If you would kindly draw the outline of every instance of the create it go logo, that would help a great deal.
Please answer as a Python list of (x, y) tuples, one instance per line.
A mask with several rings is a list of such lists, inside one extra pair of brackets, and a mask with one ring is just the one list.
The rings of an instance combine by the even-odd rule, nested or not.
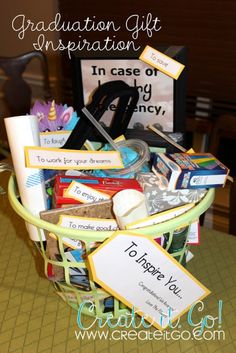
[(163, 331), (157, 330), (152, 331), (150, 330), (139, 330), (141, 331), (131, 330), (128, 331), (124, 330), (112, 330), (114, 331), (105, 330), (99, 331), (99, 330), (79, 331), (75, 330), (75, 338), (78, 340), (83, 339), (103, 340), (126, 341), (140, 340), (141, 341), (157, 341), (161, 340), (168, 341), (172, 340), (174, 341), (181, 340), (185, 341), (192, 340), (199, 340), (197, 341), (205, 340), (209, 341), (210, 340), (225, 340), (225, 332), (222, 330), (208, 330), (204, 331), (201, 335), (197, 334), (193, 334), (193, 331), (185, 330), (170, 330), (172, 331), (167, 330)]
[[(121, 316), (115, 320), (111, 313), (104, 319), (95, 316), (91, 322), (83, 322), (81, 316), (84, 306), (92, 312), (94, 313), (95, 305), (92, 301), (87, 301), (80, 304), (77, 317), (77, 323), (80, 331), (75, 330), (75, 336), (77, 340), (82, 339), (106, 339), (118, 341), (123, 340), (185, 340), (183, 341), (192, 340), (225, 340), (225, 332), (221, 329), (223, 301), (219, 299), (218, 306), (218, 316), (207, 315), (203, 315), (200, 320), (194, 319), (196, 312), (201, 313), (204, 309), (204, 304), (201, 300), (193, 304), (188, 312), (187, 321), (188, 325), (193, 329), (185, 330), (179, 330), (181, 327), (180, 322), (180, 318), (175, 322), (175, 326), (171, 321), (171, 312), (169, 312), (169, 326), (163, 331), (150, 329), (152, 324), (146, 322), (144, 316), (137, 318), (137, 312), (133, 307), (131, 312)], [(100, 329), (108, 326), (108, 330), (93, 330), (91, 329), (96, 326)], [(122, 328), (131, 329), (126, 331)]]

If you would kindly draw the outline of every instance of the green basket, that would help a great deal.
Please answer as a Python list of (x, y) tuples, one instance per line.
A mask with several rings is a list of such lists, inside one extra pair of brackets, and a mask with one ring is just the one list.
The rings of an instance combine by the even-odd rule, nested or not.
[[(114, 232), (92, 231), (80, 231), (73, 229), (67, 229), (42, 220), (40, 218), (33, 215), (21, 204), (17, 197), (16, 190), (16, 182), (13, 175), (9, 178), (8, 191), (8, 195), (10, 203), (16, 213), (27, 222), (37, 227), (40, 241), (37, 246), (44, 259), (44, 270), (47, 277), (48, 271), (48, 265), (57, 266), (64, 271), (64, 275), (65, 279), (63, 284), (61, 281), (53, 282), (58, 294), (73, 308), (77, 310), (80, 308), (82, 313), (87, 315), (94, 316), (101, 318), (112, 317), (117, 318), (130, 311), (118, 300), (112, 297), (112, 307), (107, 307), (104, 298), (108, 297), (109, 301), (109, 295), (96, 285), (92, 280), (90, 275), (88, 282), (90, 287), (88, 291), (79, 289), (70, 282), (70, 278), (69, 269), (72, 267), (88, 271), (86, 260), (83, 262), (69, 262), (65, 255), (62, 238), (65, 237), (73, 239), (77, 239), (83, 242), (86, 255), (91, 252), (91, 243), (98, 242), (102, 242), (110, 236)], [(173, 233), (180, 228), (187, 227), (187, 236), (190, 224), (199, 218), (199, 216), (209, 208), (214, 199), (214, 189), (210, 189), (199, 203), (187, 212), (175, 218), (156, 225), (149, 226), (142, 228), (131, 230), (137, 234), (143, 234), (154, 239), (159, 237), (165, 235), (167, 240), (165, 247), (167, 251), (170, 249), (173, 239)], [(42, 229), (55, 235), (60, 253), (61, 261), (51, 260), (47, 255), (44, 242), (42, 241), (41, 234)], [(171, 254), (174, 257), (180, 262), (184, 261), (187, 248), (187, 237), (183, 247)]]

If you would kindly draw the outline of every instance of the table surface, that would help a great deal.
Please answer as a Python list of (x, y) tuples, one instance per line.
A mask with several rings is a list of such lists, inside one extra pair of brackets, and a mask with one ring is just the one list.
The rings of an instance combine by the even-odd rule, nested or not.
[[(201, 282), (211, 290), (211, 294), (203, 301), (205, 306), (202, 312), (197, 312), (195, 318), (196, 322), (207, 315), (218, 316), (218, 301), (223, 300), (222, 321), (220, 329), (217, 322), (212, 329), (205, 329), (205, 336), (202, 340), (188, 339), (184, 331), (193, 331), (187, 321), (187, 314), (182, 317), (179, 332), (184, 337), (179, 339), (145, 339), (144, 333), (145, 329), (141, 329), (140, 337), (133, 340), (104, 339), (90, 339), (85, 337), (81, 339), (76, 339), (75, 331), (80, 331), (76, 321), (77, 315), (76, 311), (72, 309), (56, 294), (52, 285), (43, 275), (43, 263), (40, 255), (36, 251), (26, 232), (24, 221), (12, 210), (6, 195), (0, 198), (0, 237), (1, 243), (0, 254), (0, 353), (12, 352), (17, 353), (34, 353), (38, 352), (47, 353), (104, 353), (141, 352), (176, 353), (180, 352), (197, 353), (231, 353), (236, 352), (236, 266), (236, 237), (209, 229), (201, 228), (201, 246), (192, 246), (190, 250), (194, 253), (194, 257), (188, 264), (187, 269)], [(6, 186), (9, 175), (0, 176), (0, 185)], [(217, 339), (219, 330), (224, 330), (225, 339)], [(86, 325), (91, 322), (91, 318), (82, 317)], [(108, 331), (111, 335), (111, 330), (106, 326), (102, 331)], [(91, 329), (96, 332), (96, 325)], [(124, 328), (116, 328), (121, 332)]]

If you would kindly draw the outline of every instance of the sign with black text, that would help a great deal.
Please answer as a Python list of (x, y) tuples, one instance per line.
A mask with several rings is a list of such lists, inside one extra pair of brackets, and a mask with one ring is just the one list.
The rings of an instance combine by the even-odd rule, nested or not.
[[(186, 88), (186, 69), (182, 72), (178, 79), (174, 79), (158, 69), (139, 59), (140, 53), (128, 52), (125, 56), (115, 52), (110, 52), (109, 56), (101, 53), (93, 54), (79, 52), (74, 54), (72, 58), (73, 87), (74, 107), (79, 116), (81, 109), (91, 102), (94, 94), (99, 87), (107, 82), (118, 81), (122, 81), (131, 87), (136, 87), (139, 94), (139, 98), (129, 122), (126, 137), (129, 138), (140, 138), (153, 146), (164, 146), (165, 142), (147, 129), (147, 125), (151, 124), (168, 133), (184, 132), (186, 114), (185, 110)], [(165, 46), (157, 48), (167, 57), (177, 61), (182, 64), (186, 64), (186, 48), (182, 46)], [(100, 120), (107, 127), (109, 127), (116, 111), (118, 99), (110, 103)]]
[[(128, 127), (134, 129), (146, 129), (148, 124), (158, 124), (160, 130), (172, 132), (173, 130), (174, 86), (173, 79), (158, 70), (139, 60), (121, 60), (117, 59), (111, 60), (107, 59), (96, 59), (94, 60), (81, 60), (82, 80), (84, 100), (85, 104), (88, 103), (90, 94), (99, 86), (105, 82), (117, 80), (122, 80), (131, 86), (137, 87), (139, 94), (139, 100)], [(101, 120), (106, 126), (109, 126), (112, 114), (116, 108), (116, 100), (109, 107), (107, 112), (103, 116)]]

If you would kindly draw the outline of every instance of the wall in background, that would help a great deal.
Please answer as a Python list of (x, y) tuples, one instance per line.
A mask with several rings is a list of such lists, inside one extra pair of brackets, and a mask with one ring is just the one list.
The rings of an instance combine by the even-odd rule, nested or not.
[[(236, 53), (234, 36), (236, 31), (236, 24), (235, 20), (236, 6), (235, 0), (200, 0), (193, 2), (186, 0), (180, 0), (176, 2), (172, 0), (148, 0), (138, 3), (133, 0), (129, 1), (123, 0), (113, 2), (112, 6), (108, 6), (105, 0), (96, 1), (52, 0), (7, 0), (1, 10), (0, 19), (0, 55), (12, 56), (23, 52), (32, 50), (32, 43), (36, 40), (38, 33), (27, 31), (24, 39), (19, 40), (11, 25), (12, 19), (19, 14), (23, 14), (34, 23), (43, 20), (46, 24), (53, 20), (58, 9), (62, 15), (62, 19), (66, 21), (82, 21), (88, 16), (97, 20), (114, 20), (117, 24), (124, 24), (125, 19), (132, 14), (145, 15), (149, 12), (160, 19), (161, 30), (149, 38), (144, 31), (140, 31), (138, 42), (143, 45), (148, 44), (155, 46), (162, 45), (185, 45), (188, 50), (188, 94), (193, 95), (210, 95), (216, 99), (235, 101), (236, 95), (235, 83), (236, 71)], [(51, 78), (55, 80), (60, 74), (59, 53), (47, 51)], [(78, 41), (80, 32), (66, 32), (61, 34), (63, 39)], [(131, 34), (123, 26), (123, 30), (117, 32), (117, 39), (122, 40), (132, 39)], [(98, 39), (105, 34), (91, 31), (90, 33), (82, 33), (82, 37)], [(47, 40), (56, 40), (59, 34), (55, 32), (46, 32)], [(37, 70), (33, 65), (31, 72), (37, 75)], [(68, 79), (63, 71), (64, 80)], [(67, 65), (71, 64), (67, 56)]]
[[(235, 79), (236, 75), (236, 52), (235, 43), (236, 23), (235, 18), (236, 8), (236, 4), (235, 0), (200, 0), (196, 1), (182, 0), (175, 1), (171, 0), (147, 0), (142, 2), (122, 0), (115, 2), (108, 6), (105, 0), (84, 2), (71, 0), (58, 0), (60, 12), (62, 13), (65, 21), (71, 21), (82, 20), (88, 16), (92, 19), (95, 14), (97, 20), (113, 20), (118, 24), (123, 24), (122, 29), (116, 35), (118, 40), (132, 40), (131, 33), (124, 28), (124, 22), (126, 18), (132, 14), (136, 14), (140, 15), (139, 25), (141, 25), (142, 16), (150, 12), (161, 20), (161, 30), (155, 33), (149, 39), (145, 32), (140, 31), (138, 42), (144, 45), (148, 44), (153, 46), (168, 45), (186, 45), (188, 52), (188, 95), (207, 95), (219, 100), (235, 101), (236, 95)], [(74, 33), (61, 33), (65, 40), (71, 39), (78, 40), (78, 35)], [(88, 32), (83, 34), (86, 38), (95, 40), (93, 32)], [(96, 39), (104, 37), (104, 33), (97, 32)]]
[[(34, 22), (42, 20), (47, 23), (53, 20), (58, 9), (62, 15), (62, 20), (69, 21), (82, 21), (88, 16), (92, 19), (94, 15), (97, 20), (113, 20), (118, 24), (124, 24), (125, 19), (132, 14), (138, 14), (141, 18), (149, 12), (160, 18), (162, 29), (149, 38), (144, 31), (140, 31), (138, 42), (143, 45), (148, 44), (153, 46), (166, 45), (186, 45), (188, 52), (188, 65), (186, 69), (188, 73), (188, 96), (209, 96), (214, 99), (233, 103), (232, 112), (235, 113), (236, 91), (236, 68), (235, 64), (236, 60), (235, 38), (236, 28), (235, 14), (236, 10), (236, 0), (200, 0), (196, 1), (182, 0), (175, 1), (171, 0), (147, 0), (143, 2), (120, 0), (108, 5), (105, 0), (96, 1), (54, 0), (7, 0), (1, 10), (0, 17), (0, 55), (12, 56), (23, 52), (33, 50), (32, 45), (39, 33), (27, 32), (23, 40), (19, 40), (11, 25), (12, 19), (19, 14), (25, 14), (26, 18)], [(49, 67), (51, 82), (55, 87), (63, 86), (64, 91), (62, 97), (67, 101), (71, 95), (71, 75), (67, 72), (70, 65), (70, 59), (64, 54), (63, 74), (60, 74), (60, 53), (47, 52), (49, 63)], [(33, 64), (28, 74), (37, 95), (39, 77), (37, 67)], [(74, 32), (61, 33), (62, 39), (78, 41), (79, 33)], [(132, 39), (130, 33), (124, 29), (117, 33), (117, 40), (123, 40)], [(93, 40), (98, 39), (105, 34), (91, 31), (81, 35)], [(47, 40), (57, 40), (58, 33), (47, 32)]]
[[(15, 56), (24, 52), (34, 50), (32, 43), (35, 42), (38, 35), (36, 32), (26, 31), (24, 39), (20, 40), (17, 36), (17, 34), (12, 28), (12, 21), (18, 14), (24, 14), (26, 19), (30, 19), (32, 22), (36, 23), (43, 20), (46, 24), (53, 20), (57, 11), (57, 0), (39, 0), (41, 1), (33, 0), (7, 0), (1, 8), (0, 21), (0, 56)], [(50, 74), (51, 78), (56, 76), (58, 71), (57, 59), (58, 55), (57, 53), (47, 52), (48, 56)], [(54, 32), (48, 32), (47, 34), (48, 40), (54, 40), (58, 34)], [(36, 65), (32, 65), (30, 72), (36, 75), (38, 74), (38, 69)], [(19, 26), (19, 21), (15, 23)]]
[[(12, 28), (12, 21), (16, 16), (21, 14), (25, 15), (26, 20), (28, 19), (36, 23), (42, 20), (46, 23), (48, 23), (53, 20), (57, 11), (57, 0), (42, 0), (38, 1), (34, 0), (7, 0), (1, 8), (0, 19), (0, 56), (15, 56), (34, 50), (32, 43), (36, 41), (38, 33), (29, 31), (25, 32), (25, 36), (21, 41), (18, 37), (16, 32)], [(33, 60), (27, 68), (25, 75), (24, 74), (26, 80), (30, 85), (32, 89), (32, 96), (41, 98), (42, 92), (42, 81), (40, 64), (38, 60)], [(59, 83), (60, 67), (59, 54), (56, 53), (50, 52), (46, 52), (48, 61), (50, 83), (54, 97), (60, 97)], [(1, 89), (6, 77), (0, 69), (0, 117), (8, 116), (8, 112), (4, 102), (4, 98)], [(3, 119), (0, 119), (0, 139), (6, 139), (6, 134)], [(55, 32), (47, 33), (48, 40), (55, 40), (59, 34)]]

